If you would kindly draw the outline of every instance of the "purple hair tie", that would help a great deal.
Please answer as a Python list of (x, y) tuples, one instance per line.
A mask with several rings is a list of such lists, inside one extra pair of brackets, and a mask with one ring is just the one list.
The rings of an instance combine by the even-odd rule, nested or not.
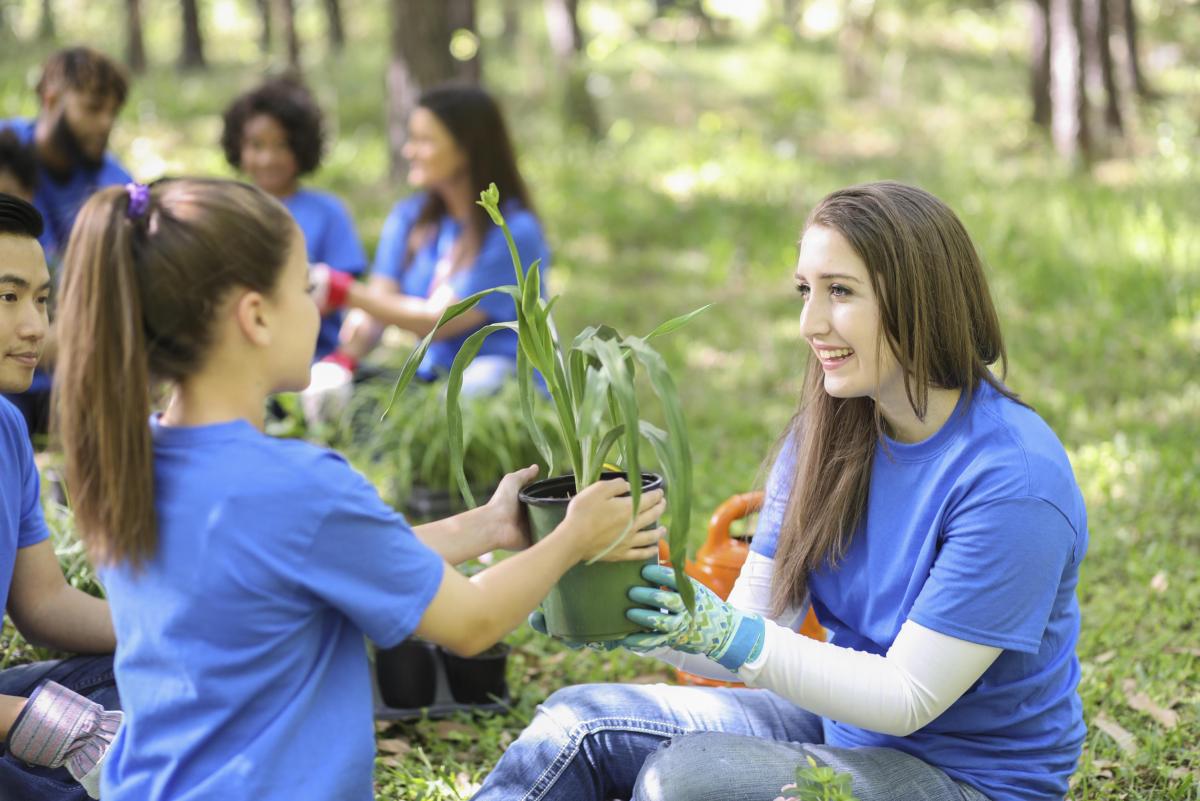
[(150, 187), (130, 181), (125, 187), (129, 200), (127, 212), (127, 217), (134, 220), (139, 219), (145, 215), (149, 208), (150, 202)]

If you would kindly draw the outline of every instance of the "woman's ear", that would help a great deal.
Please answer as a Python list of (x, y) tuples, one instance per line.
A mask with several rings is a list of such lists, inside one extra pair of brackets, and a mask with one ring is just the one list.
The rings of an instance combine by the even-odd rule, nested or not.
[(252, 290), (246, 290), (234, 302), (233, 312), (238, 329), (249, 343), (258, 347), (268, 347), (271, 343), (271, 331), (268, 310), (266, 300), (262, 293)]

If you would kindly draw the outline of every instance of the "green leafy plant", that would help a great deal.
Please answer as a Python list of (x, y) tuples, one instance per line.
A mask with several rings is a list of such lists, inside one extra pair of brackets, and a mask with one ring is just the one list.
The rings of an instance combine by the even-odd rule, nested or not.
[(852, 777), (847, 773), (839, 773), (831, 767), (819, 766), (812, 756), (806, 756), (807, 764), (798, 766), (796, 773), (796, 785), (782, 790), (782, 797), (810, 801), (858, 801), (851, 788)]
[[(500, 331), (515, 331), (518, 340), (517, 381), (520, 405), (528, 432), (553, 476), (558, 472), (557, 454), (546, 431), (552, 431), (566, 456), (578, 491), (598, 480), (614, 449), (617, 463), (634, 479), (630, 483), (635, 510), (640, 502), (642, 457), (640, 448), (643, 438), (651, 444), (667, 483), (672, 520), (668, 542), (682, 595), (690, 609), (695, 601), (683, 571), (692, 496), (692, 467), (686, 427), (676, 387), (664, 360), (648, 343), (652, 339), (679, 329), (708, 306), (666, 321), (643, 337), (623, 336), (610, 326), (588, 326), (567, 345), (560, 337), (551, 312), (559, 297), (543, 299), (537, 260), (526, 269), (499, 206), (499, 191), (493, 183), (477, 201), (503, 232), (513, 261), (516, 284), (494, 288), (471, 295), (446, 309), (436, 325), (406, 360), (392, 395), (393, 405), (412, 379), (439, 327), (474, 307), (484, 296), (499, 292), (513, 297), (517, 321), (488, 324), (466, 338), (449, 373), (446, 391), (446, 412), (451, 470), (466, 501), (474, 506), (474, 498), (463, 467), (464, 442), (463, 419), (459, 403), (464, 371), (489, 336)], [(636, 388), (639, 366), (644, 373), (665, 417), (666, 431), (642, 419)], [(534, 414), (539, 401), (533, 378), (535, 369), (544, 378), (552, 412), (552, 425), (544, 426)]]

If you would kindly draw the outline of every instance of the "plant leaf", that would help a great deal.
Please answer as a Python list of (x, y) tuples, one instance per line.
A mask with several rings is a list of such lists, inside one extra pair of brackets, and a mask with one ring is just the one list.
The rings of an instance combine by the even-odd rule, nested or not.
[(668, 544), (680, 594), (688, 610), (694, 611), (694, 590), (683, 572), (691, 514), (692, 492), (692, 464), (686, 424), (674, 382), (663, 358), (641, 339), (636, 337), (627, 337), (621, 342), (645, 368), (651, 384), (663, 410), (667, 426), (666, 460), (662, 460), (662, 468), (668, 482), (670, 495), (668, 502), (671, 512), (671, 524), (668, 535)]
[(547, 477), (553, 477), (556, 473), (555, 454), (544, 432), (535, 419), (533, 408), (533, 397), (535, 391), (533, 385), (533, 368), (524, 352), (518, 349), (517, 358), (517, 366), (518, 388), (522, 413), (526, 426), (530, 433), (537, 449), (547, 464)]
[(472, 309), (485, 296), (498, 292), (505, 292), (516, 289), (510, 285), (483, 290), (449, 306), (442, 313), (432, 329), (409, 355), (402, 368), (392, 393), (391, 398), (381, 417), (386, 418), (396, 400), (413, 378), (437, 332), (445, 323)]
[(494, 333), (504, 330), (516, 331), (518, 324), (511, 322), (500, 322), (486, 325), (471, 334), (462, 344), (452, 364), (446, 386), (446, 409), (450, 468), (452, 477), (457, 481), (461, 494), (469, 508), (474, 508), (476, 503), (466, 478), (463, 466), (464, 441), (462, 411), (459, 404), (465, 369), (478, 353), (487, 337)]
[(670, 333), (682, 327), (691, 321), (692, 319), (710, 308), (714, 304), (706, 304), (706, 305), (680, 316), (667, 321), (659, 325), (642, 339), (647, 341), (656, 337)]

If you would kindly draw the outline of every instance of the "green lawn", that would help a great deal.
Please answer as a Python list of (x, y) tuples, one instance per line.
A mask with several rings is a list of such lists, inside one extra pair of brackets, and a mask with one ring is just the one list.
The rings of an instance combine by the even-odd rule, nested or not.
[[(633, 333), (706, 302), (717, 305), (688, 330), (661, 343), (675, 368), (693, 437), (698, 502), (694, 540), (717, 502), (754, 484), (767, 449), (792, 412), (805, 357), (790, 276), (800, 224), (814, 201), (843, 184), (884, 177), (916, 182), (939, 195), (960, 213), (983, 253), (1008, 340), (1011, 385), (1047, 419), (1066, 445), (1088, 503), (1091, 543), (1081, 579), (1083, 695), (1090, 732), (1072, 795), (1073, 799), (1200, 799), (1200, 467), (1200, 253), (1199, 72), (1200, 53), (1186, 50), (1154, 76), (1170, 96), (1138, 118), (1132, 159), (1109, 160), (1086, 178), (1062, 168), (1026, 124), (1024, 33), (1019, 14), (986, 17), (967, 12), (903, 25), (893, 33), (893, 48), (907, 54), (902, 79), (889, 81), (890, 101), (842, 99), (832, 43), (795, 41), (785, 32), (766, 33), (750, 41), (671, 45), (608, 34), (592, 65), (609, 136), (593, 147), (566, 134), (553, 112), (536, 41), (511, 54), (485, 36), (488, 81), (503, 95), (555, 254), (553, 288), (566, 296), (556, 312), (565, 333), (601, 320)], [(668, 679), (656, 664), (625, 655), (571, 654), (523, 629), (510, 636), (513, 708), (507, 715), (387, 726), (376, 774), (382, 799), (451, 799), (467, 796), (551, 690), (574, 682)], [(254, 81), (252, 35), (234, 23), (228, 40), (209, 74), (181, 77), (165, 65), (138, 83), (115, 138), (114, 147), (139, 176), (225, 170), (216, 145), (220, 110), (233, 89)], [(347, 196), (370, 247), (391, 202), (406, 190), (387, 181), (382, 112), (383, 24), (362, 3), (348, 4), (354, 48), (340, 60), (324, 62), (315, 44), (309, 73), (338, 133), (326, 167), (313, 181)], [(0, 116), (33, 111), (27, 80), (41, 52), (4, 47), (0, 52)], [(89, 12), (67, 26), (119, 52), (118, 34)], [(151, 58), (169, 59), (168, 31), (152, 31)]]

